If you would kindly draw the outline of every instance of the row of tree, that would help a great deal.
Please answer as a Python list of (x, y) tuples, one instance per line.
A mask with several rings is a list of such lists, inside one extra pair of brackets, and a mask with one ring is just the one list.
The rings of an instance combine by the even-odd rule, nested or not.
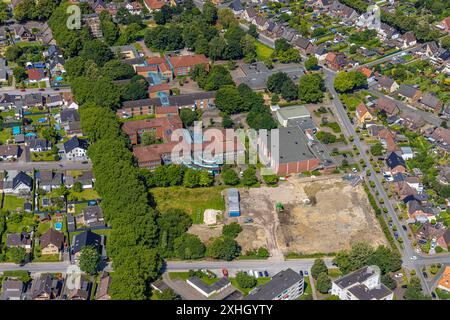
[(179, 186), (182, 185), (189, 188), (200, 187), (206, 187), (212, 185), (213, 181), (213, 177), (205, 170), (196, 170), (188, 168), (182, 165), (170, 164), (171, 165), (159, 166), (153, 171), (143, 169), (140, 173), (144, 180), (148, 188), (157, 187)]

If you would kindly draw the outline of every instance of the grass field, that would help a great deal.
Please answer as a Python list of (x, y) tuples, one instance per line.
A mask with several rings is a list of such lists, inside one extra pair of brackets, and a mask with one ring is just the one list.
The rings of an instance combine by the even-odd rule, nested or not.
[[(157, 188), (151, 189), (151, 193), (156, 201), (158, 210), (163, 212), (171, 208), (176, 208), (185, 210), (192, 218), (194, 223), (203, 223), (203, 212), (207, 209), (225, 210), (225, 202), (220, 192), (227, 187), (221, 186), (215, 186), (217, 187), (201, 188), (193, 188), (193, 189), (182, 187), (177, 187)], [(198, 216), (197, 212), (201, 213)]]
[(310, 284), (310, 279), (307, 275), (305, 278), (304, 276), (304, 293), (297, 299), (300, 300), (313, 300), (312, 288)]
[(94, 200), (99, 198), (99, 196), (97, 192), (93, 189), (86, 189), (81, 192), (75, 192), (71, 188), (69, 197), (76, 198), (81, 201), (82, 200)]
[(5, 195), (3, 205), (3, 209), (6, 210), (13, 212), (15, 212), (17, 208), (21, 208), (19, 209), (23, 210), (23, 206), (25, 202), (25, 199), (16, 197), (17, 196), (9, 195)]
[(256, 52), (258, 60), (266, 60), (270, 58), (274, 51), (273, 49), (256, 40), (255, 43), (256, 48)]

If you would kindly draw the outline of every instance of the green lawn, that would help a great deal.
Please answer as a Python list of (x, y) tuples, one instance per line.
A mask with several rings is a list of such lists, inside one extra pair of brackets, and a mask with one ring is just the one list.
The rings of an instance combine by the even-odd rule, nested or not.
[[(189, 277), (189, 272), (170, 272), (169, 275), (170, 279), (174, 280), (176, 279), (180, 279), (184, 281), (186, 281)], [(207, 284), (207, 285), (211, 285), (216, 282), (221, 278), (219, 277), (210, 278), (204, 273), (203, 272), (203, 276), (199, 278)]]
[[(86, 189), (81, 192), (76, 192), (71, 189), (70, 192), (69, 198), (75, 198), (81, 201), (82, 200), (93, 200), (98, 199), (100, 198), (97, 192), (93, 189)], [(84, 205), (87, 206), (87, 205), (88, 204)]]
[(273, 49), (256, 40), (255, 42), (257, 58), (259, 60), (265, 60), (270, 59), (274, 51)]
[(16, 220), (10, 218), (8, 219), (6, 224), (7, 228), (7, 233), (18, 233), (24, 231), (31, 231), (31, 226), (35, 225), (37, 222), (34, 215), (30, 213), (28, 214), (20, 214), (22, 220), (18, 221), (14, 221)]
[(304, 278), (304, 293), (297, 299), (300, 300), (313, 300), (312, 288), (310, 284), (310, 280), (309, 276), (305, 277)]
[(225, 202), (220, 192), (227, 187), (223, 186), (214, 186), (216, 187), (200, 188), (170, 187), (164, 188), (154, 188), (150, 191), (154, 198), (157, 204), (157, 209), (162, 212), (163, 212), (171, 208), (177, 208), (185, 210), (192, 218), (195, 223), (203, 223), (203, 212), (207, 209), (225, 210)]
[(48, 220), (47, 222), (43, 222), (39, 223), (38, 227), (37, 228), (37, 232), (41, 235), (42, 235), (50, 229), (51, 225), (51, 224)]
[(6, 144), (6, 143), (8, 139), (12, 139), (13, 137), (11, 130), (11, 128), (5, 128), (0, 131), (0, 140), (1, 144)]
[[(233, 286), (237, 288), (240, 291), (246, 296), (248, 295), (250, 291), (254, 289), (255, 288), (244, 288), (240, 287), (236, 280), (236, 278), (232, 278), (230, 277), (229, 279)], [(266, 283), (270, 281), (272, 279), (269, 277), (259, 277), (261, 278), (257, 278), (257, 285), (254, 287), (257, 287)]]
[(124, 118), (120, 118), (119, 121), (124, 123), (125, 122), (140, 120), (151, 119), (151, 118), (155, 118), (155, 115), (153, 114), (150, 114), (146, 115), (141, 115), (125, 119)]
[(25, 202), (25, 199), (16, 197), (17, 196), (9, 195), (5, 195), (4, 198), (3, 206), (3, 210), (7, 210), (13, 212), (15, 212), (17, 208), (20, 208), (21, 211), (23, 211), (23, 206)]
[(32, 152), (31, 155), (31, 159), (33, 162), (46, 161), (46, 162), (51, 161), (57, 161), (59, 158), (60, 157), (56, 158), (54, 153), (50, 150), (49, 151), (37, 152)]
[(450, 293), (448, 293), (438, 288), (435, 289), (437, 290), (435, 290), (438, 297), (443, 300), (449, 300), (450, 298)]

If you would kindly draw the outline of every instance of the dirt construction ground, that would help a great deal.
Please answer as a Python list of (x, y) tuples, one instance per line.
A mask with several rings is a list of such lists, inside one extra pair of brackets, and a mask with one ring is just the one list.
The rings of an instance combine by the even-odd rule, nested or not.
[[(362, 186), (353, 187), (338, 177), (329, 178), (319, 177), (312, 180), (308, 178), (292, 178), (275, 188), (254, 188), (240, 190), (242, 219), (251, 216), (254, 220), (254, 224), (244, 225), (244, 230), (238, 237), (238, 242), (243, 246), (243, 250), (259, 247), (265, 241), (273, 256), (294, 252), (306, 254), (317, 253), (332, 253), (344, 249), (349, 249), (354, 242), (365, 241), (375, 246), (381, 244), (388, 244), (370, 206)], [(284, 205), (284, 211), (277, 213), (274, 206), (278, 201)]]
[[(288, 181), (281, 182), (278, 187), (245, 188), (239, 189), (241, 201), (241, 218), (225, 218), (212, 227), (202, 224), (194, 224), (188, 232), (198, 235), (203, 242), (209, 243), (211, 238), (220, 236), (223, 223), (227, 224), (233, 221), (239, 221), (243, 229), (236, 239), (241, 246), (243, 252), (265, 246), (271, 253), (272, 259), (282, 259), (287, 253), (292, 252), (305, 254), (320, 253), (334, 253), (343, 249), (348, 249), (356, 242), (364, 241), (376, 246), (380, 244), (388, 244), (368, 202), (367, 197), (361, 185), (354, 187), (342, 180), (339, 175), (306, 178), (290, 177)], [(281, 202), (284, 206), (284, 212), (276, 212), (275, 208), (276, 202)], [(253, 223), (244, 223), (244, 219), (249, 217), (253, 218)]]

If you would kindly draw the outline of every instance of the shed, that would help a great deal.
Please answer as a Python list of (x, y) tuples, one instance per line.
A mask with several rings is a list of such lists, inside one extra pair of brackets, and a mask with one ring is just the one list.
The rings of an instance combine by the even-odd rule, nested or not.
[(236, 217), (240, 216), (240, 205), (239, 192), (238, 190), (234, 188), (230, 188), (229, 190), (228, 188), (227, 199), (227, 204), (228, 212), (230, 217)]

